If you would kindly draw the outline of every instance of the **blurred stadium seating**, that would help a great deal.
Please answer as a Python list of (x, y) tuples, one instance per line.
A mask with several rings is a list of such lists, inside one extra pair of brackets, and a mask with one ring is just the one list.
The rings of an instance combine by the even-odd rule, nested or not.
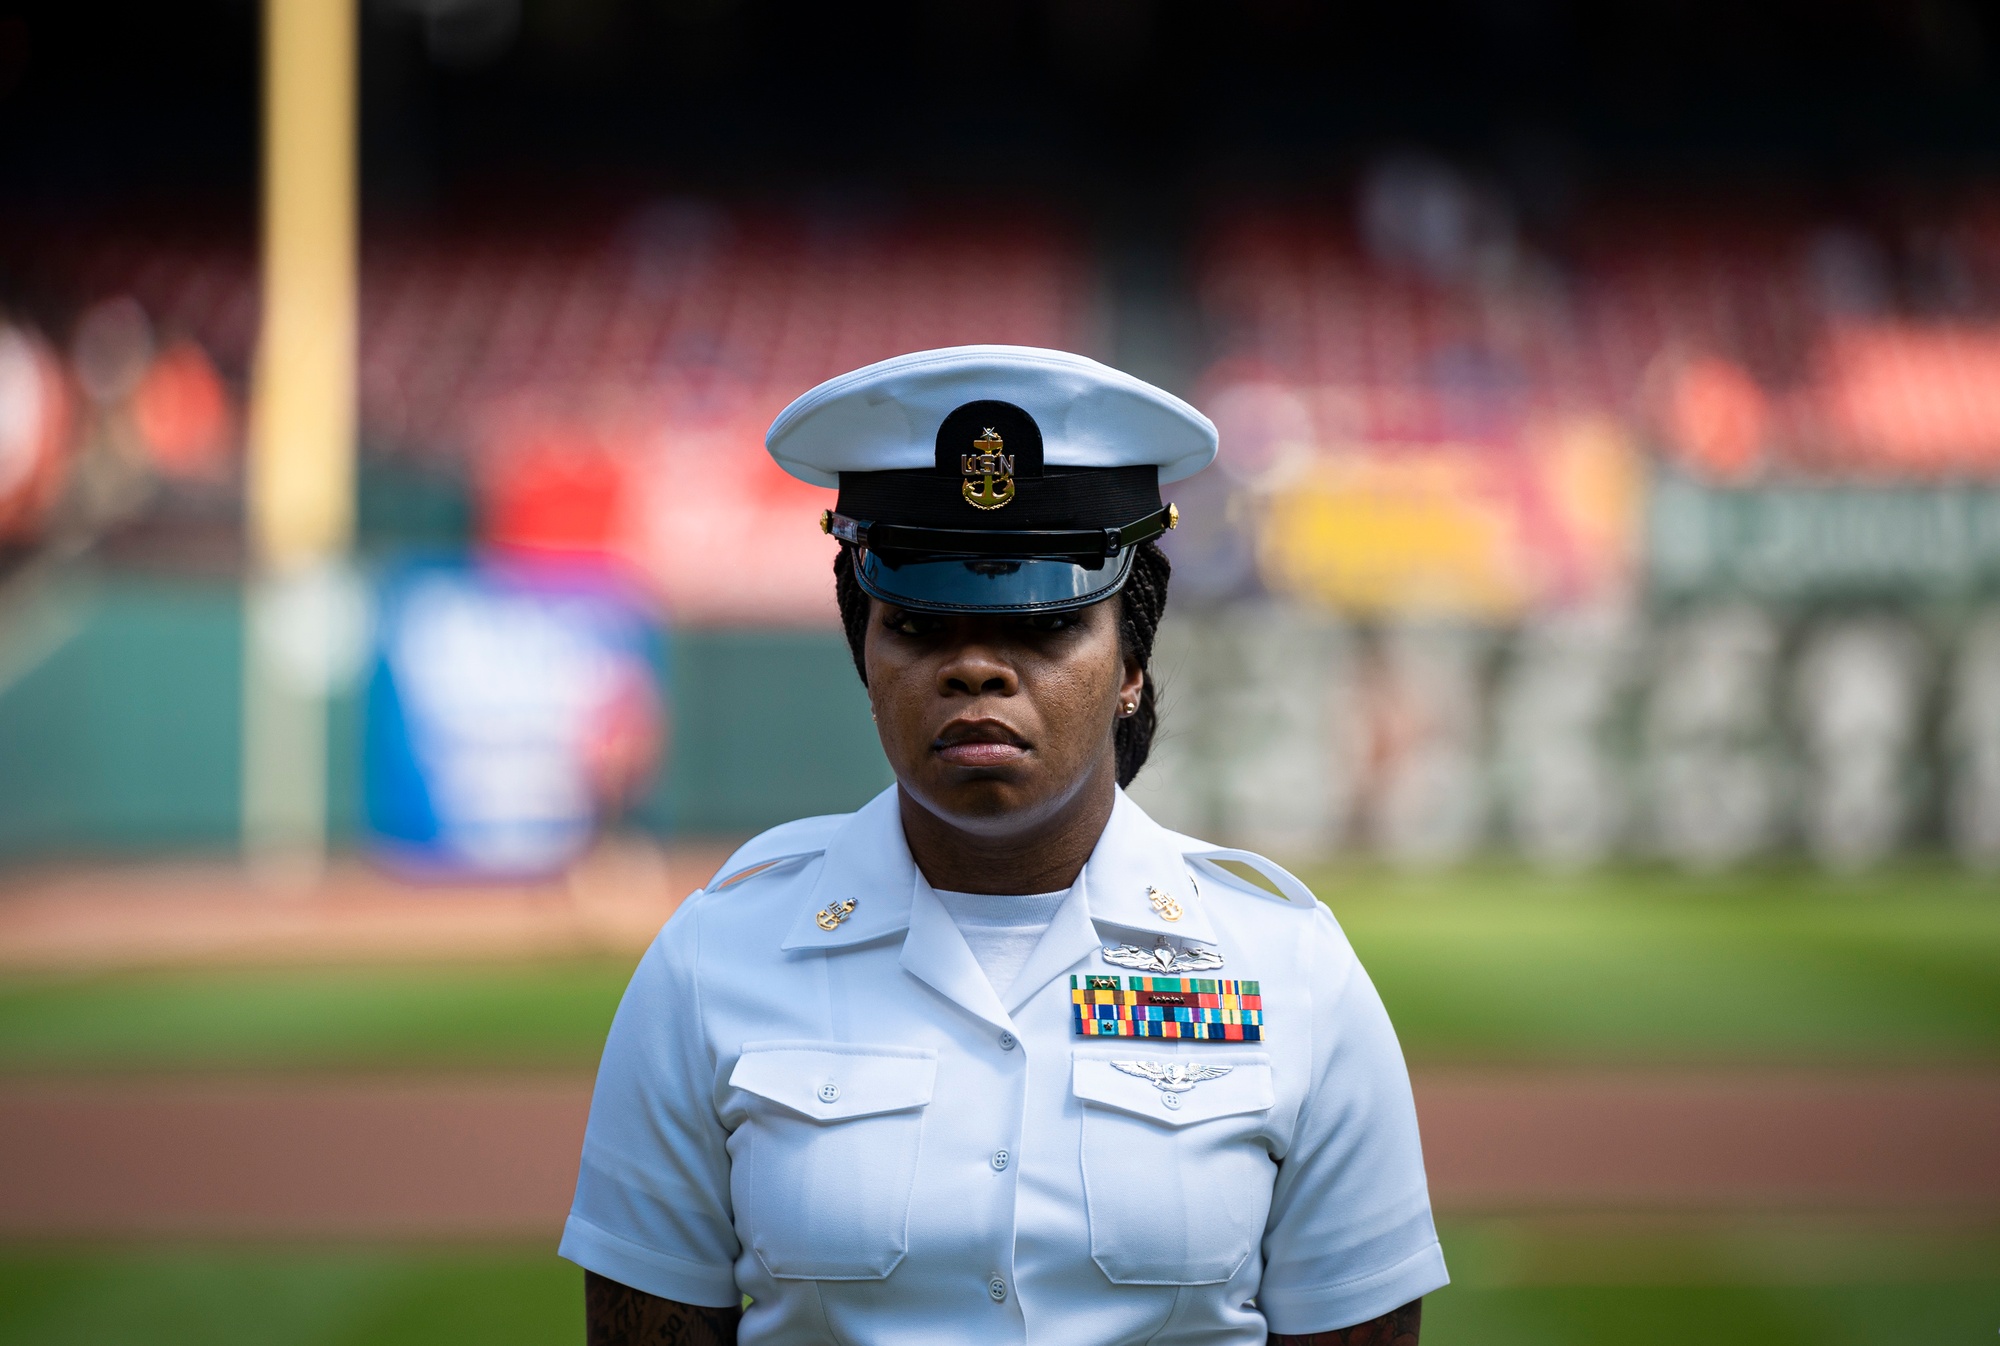
[[(1853, 224), (1800, 207), (1703, 199), (1601, 203), (1554, 242), (1516, 230), (1503, 202), (1438, 161), (1390, 156), (1361, 177), (1350, 202), (1221, 209), (1198, 236), (1191, 268), (1205, 361), (1192, 391), (1224, 429), (1223, 466), (1184, 487), (1179, 616), (1163, 666), (1177, 719), (1141, 795), (1182, 824), (1308, 852), (1358, 846), (1434, 861), (1498, 843), (1562, 864), (1636, 851), (1708, 866), (1798, 844), (1843, 867), (1942, 841), (1982, 864), (2000, 858), (2000, 703), (1985, 607), (2000, 580), (2000, 214), (1980, 195)], [(362, 335), (363, 521), (381, 550), (436, 541), (439, 512), (483, 545), (523, 554), (608, 559), (640, 575), (679, 628), (832, 627), (819, 493), (778, 473), (758, 449), (764, 425), (797, 390), (868, 360), (927, 345), (988, 339), (1102, 351), (1115, 315), (1103, 269), (1082, 234), (1053, 215), (996, 227), (947, 215), (788, 212), (685, 198), (551, 227), (375, 230), (365, 244)], [(137, 373), (80, 346), (84, 441), (127, 423), (163, 480), (211, 481), (249, 358), (255, 299), (246, 249), (172, 232), (37, 239), (45, 287), (83, 314), (139, 313), (147, 334)], [(762, 540), (727, 576), (703, 558), (745, 536)], [(748, 828), (763, 815), (696, 812), (710, 826)]]
[[(1663, 218), (1626, 207), (1583, 222), (1562, 257), (1539, 255), (1504, 233), (1481, 239), (1470, 225), (1432, 230), (1454, 236), (1424, 252), (1396, 239), (1367, 239), (1366, 221), (1381, 214), (1421, 235), (1423, 212), (1475, 217), (1477, 205), (1453, 200), (1472, 191), (1449, 176), (1424, 186), (1445, 199), (1362, 209), (1361, 229), (1343, 212), (1310, 216), (1263, 213), (1230, 220), (1209, 239), (1202, 279), (1204, 301), (1220, 326), (1224, 362), (1211, 378), (1276, 378), (1298, 390), (1318, 442), (1339, 445), (1501, 440), (1534, 415), (1614, 414), (1644, 427), (1666, 460), (1710, 480), (1991, 478), (2000, 468), (2000, 402), (1994, 401), (1995, 321), (2000, 318), (2000, 217), (1982, 200), (1912, 225), (1925, 257), (1899, 267), (1873, 237), (1793, 210), (1743, 217), (1742, 207), (1677, 205)], [(1408, 194), (1392, 172), (1377, 174), (1376, 194)]]
[[(992, 228), (948, 222), (804, 221), (685, 202), (644, 208), (626, 219), (518, 234), (370, 236), (362, 275), (361, 414), (363, 440), (375, 458), (407, 467), (438, 464), (468, 473), (488, 503), (486, 539), (501, 546), (621, 555), (655, 578), (673, 618), (734, 623), (824, 621), (831, 612), (824, 541), (788, 524), (817, 514), (818, 494), (778, 473), (759, 452), (763, 428), (797, 392), (846, 369), (910, 349), (980, 340), (1077, 348), (1093, 345), (1097, 303), (1081, 248), (1055, 225)], [(177, 245), (123, 236), (63, 242), (40, 265), (79, 306), (122, 296), (137, 300), (157, 330), (185, 334), (240, 380), (249, 363), (256, 301), (249, 250), (191, 240)], [(726, 592), (692, 559), (710, 536), (762, 536)]]
[(1196, 282), (1215, 350), (1201, 388), (1231, 450), (1211, 478), (1190, 484), (1189, 526), (1169, 543), (1184, 566), (1183, 600), (1266, 601), (1263, 617), (1219, 606), (1194, 614), (1167, 667), (1177, 730), (1140, 794), (1191, 829), (1234, 832), (1292, 852), (1365, 844), (1411, 860), (1445, 860), (1497, 841), (1560, 864), (1628, 851), (1709, 866), (1800, 844), (1832, 866), (1864, 865), (1904, 846), (1952, 842), (1969, 861), (1992, 864), (1996, 707), (1986, 632), (2000, 564), (2000, 418), (1989, 355), (2000, 324), (2000, 235), (1982, 198), (1871, 235), (1794, 208), (1752, 212), (1726, 201), (1601, 209), (1555, 253), (1515, 235), (1502, 205), (1435, 161), (1387, 160), (1362, 181), (1354, 207), (1235, 210), (1208, 232)]

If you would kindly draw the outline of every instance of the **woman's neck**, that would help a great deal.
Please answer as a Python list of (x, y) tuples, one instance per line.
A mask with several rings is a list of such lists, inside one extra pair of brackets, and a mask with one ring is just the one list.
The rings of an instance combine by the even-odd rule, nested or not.
[(957, 892), (1012, 895), (1056, 892), (1072, 887), (1109, 820), (1116, 799), (1115, 782), (1108, 777), (1100, 783), (1094, 779), (1050, 816), (1025, 821), (1016, 827), (1001, 826), (968, 828), (938, 816), (899, 787), (900, 814), (907, 844), (918, 867), (932, 887)]

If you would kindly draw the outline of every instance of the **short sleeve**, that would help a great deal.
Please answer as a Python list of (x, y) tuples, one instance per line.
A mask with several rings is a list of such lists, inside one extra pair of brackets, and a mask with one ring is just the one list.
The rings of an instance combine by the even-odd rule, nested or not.
[(670, 920), (638, 966), (615, 1015), (597, 1076), (574, 1200), (558, 1253), (589, 1270), (648, 1293), (697, 1306), (724, 1307), (740, 1303), (733, 1265), (740, 1251), (733, 1224), (727, 1135), (714, 1111), (714, 1069), (703, 1031), (696, 973), (700, 939), (699, 893)]
[(1368, 1321), (1449, 1283), (1430, 1208), (1414, 1102), (1402, 1053), (1380, 998), (1330, 914), (1322, 908), (1314, 917), (1313, 1077), (1291, 1147), (1280, 1166), (1264, 1243), (1265, 1271), (1257, 1300), (1272, 1333), (1310, 1334)]

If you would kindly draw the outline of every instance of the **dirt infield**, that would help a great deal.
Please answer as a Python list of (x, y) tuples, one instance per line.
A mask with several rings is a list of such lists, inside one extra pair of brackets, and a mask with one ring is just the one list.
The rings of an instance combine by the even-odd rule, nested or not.
[(294, 1081), (176, 1080), (0, 1085), (0, 1233), (37, 1236), (263, 1235), (389, 1237), (545, 1235), (558, 1226), (569, 1199), (589, 1096), (589, 1080), (573, 1077), (422, 1082), (384, 1080)]
[(601, 846), (566, 874), (539, 884), (430, 886), (398, 878), (356, 859), (342, 859), (313, 877), (266, 873), (229, 861), (45, 867), (6, 875), (0, 883), (0, 970), (68, 970), (198, 964), (483, 960), (643, 950), (684, 896), (708, 880), (731, 852), (726, 843), (661, 848), (627, 840)]
[(2000, 1212), (2000, 1073), (1830, 1072), (1767, 1069), (1752, 1071), (1419, 1071), (1415, 1080), (1429, 1172), (1439, 1206), (1453, 1210), (1615, 1207), (1647, 1209), (1963, 1206)]
[[(568, 1203), (588, 1100), (587, 1078), (555, 1077), (483, 1079), (186, 1079), (11, 1082), (0, 1087), (0, 1235), (34, 1237), (553, 1237)], [(1916, 1073), (1427, 1071), (1416, 1080), (1434, 1197), (1441, 1211), (1720, 1211), (1948, 1209), (2000, 1213), (2000, 1076)]]

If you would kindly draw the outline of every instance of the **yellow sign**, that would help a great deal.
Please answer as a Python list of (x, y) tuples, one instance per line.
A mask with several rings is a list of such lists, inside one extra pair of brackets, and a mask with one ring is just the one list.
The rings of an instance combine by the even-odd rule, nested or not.
[(1509, 619), (1527, 610), (1614, 592), (1625, 580), (1634, 538), (1638, 470), (1629, 446), (1615, 429), (1586, 421), (1553, 428), (1509, 453), (1484, 445), (1406, 445), (1325, 453), (1268, 497), (1258, 536), (1259, 568), (1270, 587), (1341, 611), (1363, 615), (1395, 614)]
[(1495, 615), (1524, 607), (1528, 589), (1511, 513), (1491, 497), (1477, 455), (1461, 452), (1414, 455), (1353, 455), (1324, 461), (1271, 499), (1259, 550), (1262, 567), (1274, 586), (1346, 611), (1456, 612)]

